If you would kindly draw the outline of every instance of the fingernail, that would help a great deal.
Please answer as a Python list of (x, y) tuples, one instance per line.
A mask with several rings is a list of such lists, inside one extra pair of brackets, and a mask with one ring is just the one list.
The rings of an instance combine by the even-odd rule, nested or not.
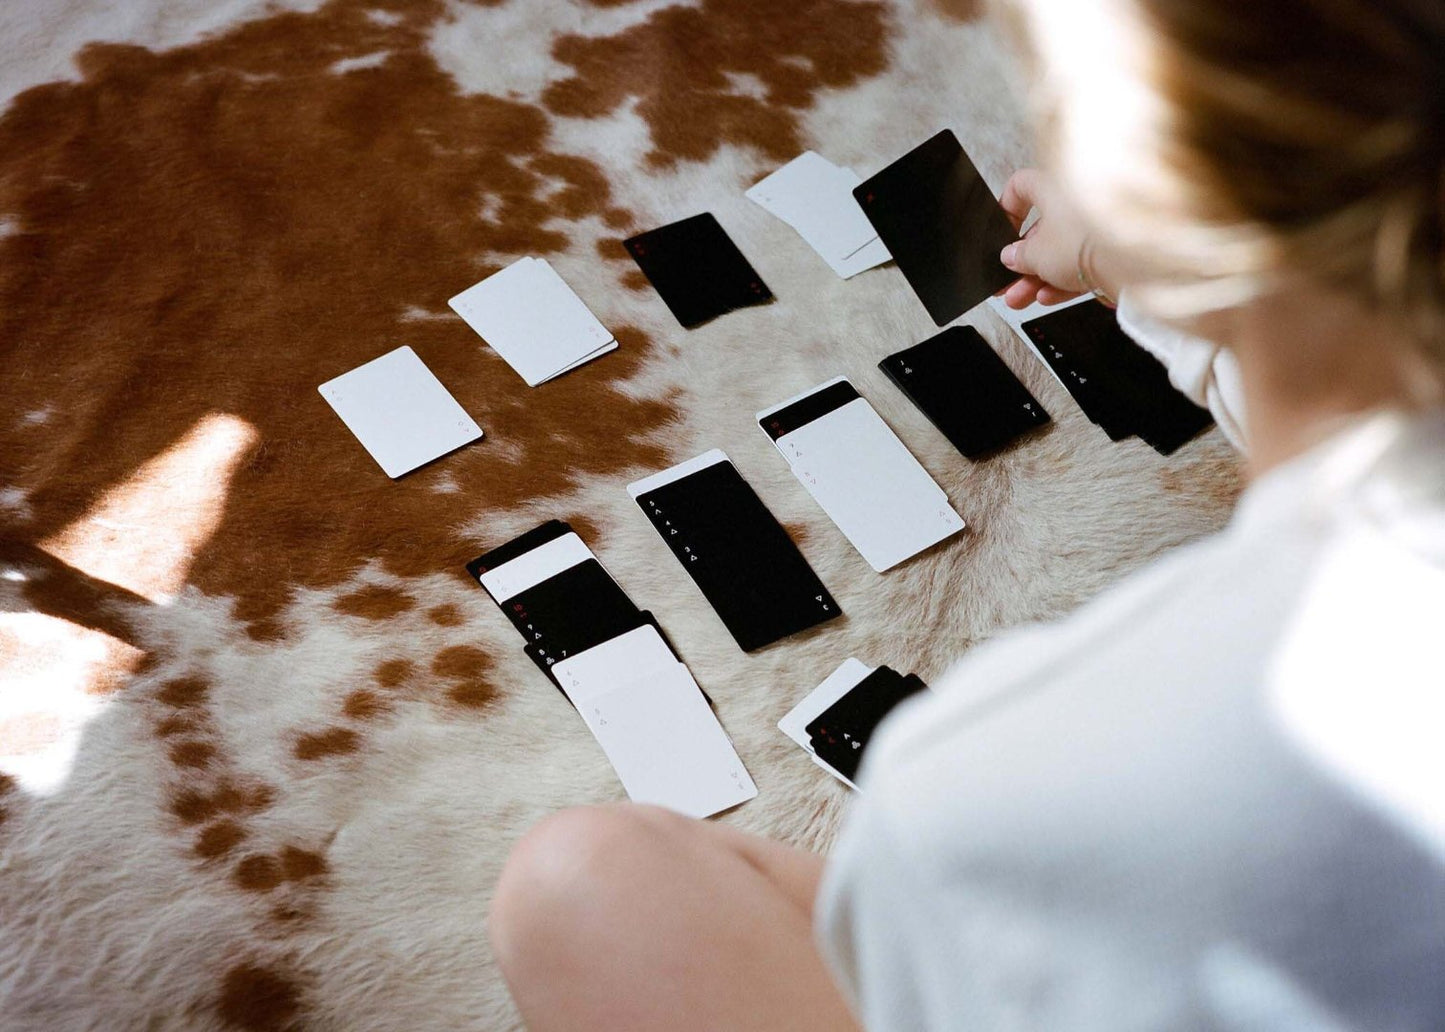
[(1012, 268), (1017, 244), (1010, 244), (1003, 248), (1000, 254), (1000, 260), (1006, 266)]

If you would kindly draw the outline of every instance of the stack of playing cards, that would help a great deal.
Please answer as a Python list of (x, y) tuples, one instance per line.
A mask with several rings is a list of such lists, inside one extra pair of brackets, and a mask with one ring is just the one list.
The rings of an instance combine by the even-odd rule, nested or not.
[(449, 299), (449, 305), (532, 387), (569, 371), (618, 347), (616, 341), (545, 259), (525, 257)]
[(483, 436), (482, 431), (409, 346), (403, 346), (321, 385), (318, 391), (388, 476), (396, 478)]
[(890, 254), (861, 210), (852, 192), (862, 181), (853, 170), (836, 166), (814, 152), (809, 150), (760, 181), (745, 193), (748, 198), (792, 227), (839, 276), (845, 279), (890, 260)]
[(1084, 413), (1114, 441), (1136, 435), (1162, 454), (1171, 454), (1214, 422), (1211, 415), (1174, 389), (1165, 367), (1120, 329), (1115, 312), (1090, 296), (1058, 306), (1035, 305), (1018, 313), (997, 300), (992, 306), (1029, 345), (1083, 409)]
[(1051, 421), (1047, 412), (973, 327), (956, 325), (913, 347), (888, 356), (878, 364), (882, 370), (965, 457), (983, 459), (1018, 437)]
[(650, 613), (639, 611), (569, 525), (553, 520), (485, 554), (467, 566), (526, 640), (525, 653), (545, 672), (575, 706), (602, 747), (632, 801), (654, 803), (694, 817), (708, 816), (752, 798), (757, 790), (696, 682), (671, 648)]
[(861, 398), (850, 382), (841, 375), (756, 415), (760, 425), (791, 466), (797, 478), (869, 564), (880, 573), (964, 529), (965, 523), (952, 507), (946, 495), (865, 399)]
[(849, 786), (856, 788), (854, 780), (870, 737), (881, 722), (900, 702), (927, 687), (915, 674), (901, 675), (886, 666), (870, 668), (855, 658), (849, 658), (777, 723), (780, 730), (808, 751), (814, 762)]
[(751, 651), (838, 616), (842, 612), (785, 531), (721, 450), (714, 450), (628, 486), (628, 490), (744, 651)]
[(770, 302), (774, 296), (711, 213), (703, 213), (624, 240), (624, 246), (683, 328), (692, 328), (735, 309)]
[(907, 280), (937, 325), (943, 327), (1017, 278), (1000, 262), (1000, 250), (1017, 238), (1010, 219), (949, 130), (944, 130), (856, 188), (853, 194)]

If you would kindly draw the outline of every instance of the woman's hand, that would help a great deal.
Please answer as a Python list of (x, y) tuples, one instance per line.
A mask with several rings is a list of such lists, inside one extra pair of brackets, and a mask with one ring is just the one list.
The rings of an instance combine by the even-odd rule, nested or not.
[(1038, 208), (1039, 216), (1023, 239), (1004, 248), (1000, 256), (1002, 263), (1021, 277), (1000, 293), (1010, 308), (1022, 309), (1036, 301), (1046, 305), (1057, 304), (1080, 296), (1079, 263), (1087, 231), (1043, 173), (1036, 169), (1022, 169), (1013, 174), (1004, 188), (1001, 204), (1018, 231), (1033, 209)]

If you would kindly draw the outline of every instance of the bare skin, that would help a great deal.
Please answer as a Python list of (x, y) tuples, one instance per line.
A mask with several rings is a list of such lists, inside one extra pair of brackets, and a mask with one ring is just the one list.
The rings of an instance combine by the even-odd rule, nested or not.
[[(544, 821), (525, 836), (506, 864), (493, 905), (490, 929), (499, 964), (525, 1020), (534, 1032), (570, 1030), (845, 1030), (857, 1028), (812, 942), (813, 907), (825, 860), (816, 854), (737, 831), (723, 824), (689, 820), (652, 807), (621, 805), (567, 810)], [(1440, 385), (1413, 356), (1402, 329), (1356, 302), (1301, 283), (1273, 298), (1216, 318), (1207, 335), (1236, 351), (1245, 381), (1250, 431), (1250, 470), (1256, 477), (1328, 437), (1345, 417), (1385, 405), (1416, 405), (1441, 400)], [(1040, 172), (1025, 169), (1010, 180), (1002, 200), (1018, 228), (1036, 206), (1041, 214), (1027, 236), (1000, 257), (1020, 278), (1002, 294), (1012, 307), (1059, 303), (1079, 293), (1078, 265), (1085, 230)], [(1085, 276), (1114, 296), (1125, 283), (1115, 256), (1094, 253)]]

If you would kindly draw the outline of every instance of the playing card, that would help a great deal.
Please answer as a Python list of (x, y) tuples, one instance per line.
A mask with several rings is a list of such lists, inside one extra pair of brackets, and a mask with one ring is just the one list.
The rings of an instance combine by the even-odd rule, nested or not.
[(820, 759), (850, 781), (854, 781), (867, 744), (879, 724), (898, 704), (926, 687), (916, 675), (904, 676), (885, 666), (873, 670), (804, 727), (813, 750)]
[(535, 386), (616, 348), (616, 341), (545, 259), (525, 257), (451, 298), (448, 303), (530, 386)]
[(568, 523), (553, 518), (525, 533), (483, 554), (466, 565), (468, 573), (480, 582), (482, 575), (490, 570), (516, 559), (550, 541), (574, 532)]
[(560, 661), (635, 628), (645, 621), (642, 614), (595, 558), (576, 564), (508, 598), (502, 604), (503, 612), (544, 664)]
[(602, 694), (573, 700), (605, 753), (632, 801), (665, 807), (700, 819), (737, 805), (756, 796), (758, 790), (686, 667), (678, 662), (671, 667), (655, 669)]
[(574, 703), (581, 705), (630, 681), (670, 670), (679, 660), (654, 623), (647, 623), (598, 645), (555, 663), (551, 669), (552, 675)]
[[(570, 528), (560, 535), (549, 536), (523, 551), (483, 570), (478, 576), (479, 582), (499, 605), (519, 593), (562, 572), (572, 566), (596, 557)], [(484, 566), (488, 558), (503, 551), (499, 549), (468, 565)], [(550, 531), (553, 525), (549, 523), (531, 533)]]
[(1017, 239), (1008, 217), (950, 130), (944, 130), (855, 188), (854, 195), (907, 280), (937, 325), (944, 326), (1012, 281), (1017, 277), (1004, 267), (998, 256), (1003, 247)]
[(748, 198), (794, 228), (840, 277), (846, 279), (891, 258), (871, 224), (863, 214), (852, 192), (862, 179), (852, 170), (836, 166), (812, 151), (807, 151), (760, 181), (745, 193)]
[(409, 346), (403, 346), (320, 385), (317, 390), (388, 476), (396, 478), (483, 436), (483, 432)]
[(788, 536), (722, 451), (714, 450), (628, 486), (628, 490), (678, 560), (703, 592), (743, 651), (751, 651), (840, 615), (841, 610)]
[(971, 459), (984, 458), (1020, 436), (1050, 421), (1050, 416), (973, 327), (954, 326), (921, 343), (882, 359), (879, 366), (960, 452)]
[(1024, 323), (1078, 304), (1082, 304), (1094, 299), (1094, 295), (1089, 293), (1056, 305), (1046, 306), (1035, 302), (1023, 309), (1011, 309), (1000, 296), (989, 297), (987, 305), (1008, 325), (1018, 339), (1035, 354), (1059, 383), (1067, 389), (1067, 385), (1054, 369), (1046, 362), (1042, 354), (1023, 329)]
[(1120, 329), (1115, 312), (1095, 300), (1025, 322), (1021, 327), (1087, 413), (1115, 440), (1134, 433), (1164, 455), (1171, 453), (1213, 423), (1208, 411), (1195, 405), (1173, 387), (1164, 366)]
[(856, 685), (875, 668), (869, 667), (857, 659), (851, 657), (846, 660), (797, 704), (778, 723), (778, 728), (791, 739), (811, 753), (813, 749), (805, 729), (808, 724)]
[(799, 480), (869, 564), (880, 573), (962, 530), (965, 525), (943, 492), (867, 401), (860, 397), (844, 377), (837, 377), (780, 405), (758, 413), (758, 422), (787, 460)]
[(624, 240), (625, 247), (681, 325), (689, 329), (735, 309), (772, 301), (772, 293), (711, 213), (703, 213)]

